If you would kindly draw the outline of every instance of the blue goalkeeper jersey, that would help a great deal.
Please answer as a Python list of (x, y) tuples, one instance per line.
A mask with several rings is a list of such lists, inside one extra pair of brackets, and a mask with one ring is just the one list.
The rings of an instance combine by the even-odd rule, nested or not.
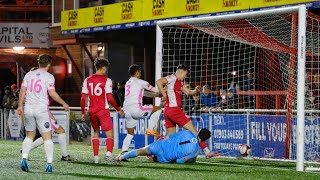
[(171, 162), (184, 163), (186, 160), (194, 158), (199, 154), (200, 147), (199, 145), (198, 138), (195, 134), (188, 130), (184, 130), (173, 134), (169, 136), (169, 138), (160, 141), (156, 141), (156, 142), (151, 144), (149, 148), (150, 153), (155, 154), (158, 158), (159, 162)]

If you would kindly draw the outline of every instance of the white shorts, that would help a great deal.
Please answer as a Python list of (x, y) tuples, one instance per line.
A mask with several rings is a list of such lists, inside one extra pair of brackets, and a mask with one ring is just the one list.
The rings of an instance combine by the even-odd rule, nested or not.
[(147, 118), (152, 113), (153, 105), (148, 105), (140, 106), (132, 105), (134, 106), (124, 107), (124, 111), (126, 120), (126, 127), (129, 128), (133, 128), (138, 124), (138, 120), (141, 119)]
[(37, 127), (40, 133), (43, 133), (51, 131), (51, 126), (49, 114), (49, 110), (47, 108), (43, 108), (37, 107), (38, 108), (29, 107), (25, 107), (24, 110), (24, 120), (25, 130), (28, 131), (35, 131)]

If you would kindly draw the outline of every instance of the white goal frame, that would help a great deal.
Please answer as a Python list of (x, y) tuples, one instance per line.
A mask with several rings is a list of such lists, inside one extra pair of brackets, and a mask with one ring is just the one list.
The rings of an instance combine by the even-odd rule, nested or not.
[[(300, 6), (295, 6), (258, 11), (235, 14), (220, 15), (214, 16), (194, 18), (180, 19), (172, 20), (158, 21), (156, 27), (156, 69), (155, 76), (156, 80), (161, 78), (162, 72), (162, 60), (163, 38), (163, 33), (161, 27), (165, 26), (169, 26), (181, 24), (195, 23), (220, 21), (241, 19), (264, 16), (298, 12), (298, 52), (297, 57), (298, 65), (297, 84), (305, 84), (305, 78), (306, 50), (306, 15), (307, 11), (305, 5), (298, 5)], [(305, 85), (301, 85), (297, 87), (297, 126), (296, 130), (297, 135), (296, 139), (297, 143), (296, 160), (296, 171), (305, 171), (304, 164), (304, 146), (305, 108)], [(155, 102), (156, 105), (160, 105), (162, 99), (157, 98)]]

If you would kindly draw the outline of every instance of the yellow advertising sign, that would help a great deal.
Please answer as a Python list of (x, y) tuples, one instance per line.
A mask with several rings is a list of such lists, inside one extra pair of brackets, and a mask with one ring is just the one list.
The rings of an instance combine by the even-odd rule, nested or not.
[(108, 10), (110, 10), (110, 15), (108, 18), (110, 19), (110, 23), (107, 24), (118, 24), (132, 22), (137, 22), (142, 20), (142, 1), (130, 1), (128, 2), (118, 3), (110, 5), (109, 6)]
[(177, 4), (177, 1), (169, 0), (144, 0), (143, 3), (143, 20), (164, 19), (162, 18), (174, 17), (175, 15), (175, 4)]
[(62, 30), (83, 28), (101, 26), (126, 23), (131, 22), (136, 22), (141, 21), (142, 17), (142, 1), (130, 1), (132, 2), (127, 2), (114, 4), (110, 5), (93, 7), (91, 8), (87, 8), (75, 10), (63, 11), (61, 15), (61, 28)]
[(251, 0), (251, 6), (249, 7), (254, 8), (259, 8), (273, 6), (277, 6), (293, 4), (299, 3), (312, 2), (316, 0)]
[(61, 15), (61, 30), (71, 30), (85, 28), (123, 24), (127, 23), (168, 18), (195, 15), (224, 12), (230, 11), (250, 9), (284, 5), (289, 4), (304, 3), (309, 2), (313, 2), (316, 0), (135, 0), (137, 1), (132, 1), (88, 8), (79, 9), (75, 10), (63, 11)]
[(240, 10), (249, 9), (251, 0), (213, 0), (214, 4), (214, 12), (224, 12), (229, 11)]
[(212, 13), (214, 10), (215, 3), (211, 0), (178, 0), (180, 1), (175, 1), (176, 3), (174, 12), (175, 16), (185, 16), (199, 14), (203, 14)]

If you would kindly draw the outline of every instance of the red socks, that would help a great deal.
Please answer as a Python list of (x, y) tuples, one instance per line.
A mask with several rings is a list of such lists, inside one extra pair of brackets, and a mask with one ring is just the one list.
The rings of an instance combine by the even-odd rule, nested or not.
[(106, 147), (107, 145), (106, 150), (107, 152), (111, 152), (112, 153), (114, 145), (114, 139), (110, 137), (109, 136), (106, 140)]
[(201, 141), (203, 142), (199, 142), (201, 143), (199, 144), (201, 148), (201, 149), (205, 149), (207, 146), (205, 141)]
[(92, 144), (94, 155), (94, 156), (98, 156), (99, 152), (99, 138), (93, 138), (92, 140)]

